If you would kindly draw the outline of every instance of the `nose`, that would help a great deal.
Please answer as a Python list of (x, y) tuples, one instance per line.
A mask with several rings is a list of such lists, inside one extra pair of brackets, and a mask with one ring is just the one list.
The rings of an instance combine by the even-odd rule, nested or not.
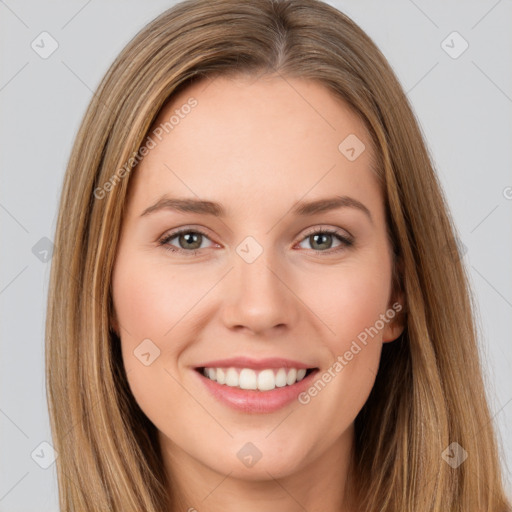
[(222, 293), (223, 298), (222, 317), (225, 327), (241, 331), (245, 330), (253, 334), (269, 334), (275, 330), (282, 330), (291, 328), (297, 320), (299, 316), (300, 301), (288, 282), (289, 278), (276, 261), (270, 258), (269, 251), (265, 251), (254, 261), (250, 263), (235, 253), (233, 268), (224, 281)]

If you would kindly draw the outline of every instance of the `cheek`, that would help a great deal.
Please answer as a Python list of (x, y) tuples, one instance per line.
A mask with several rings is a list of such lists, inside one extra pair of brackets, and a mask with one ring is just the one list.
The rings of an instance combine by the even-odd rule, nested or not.
[(324, 338), (329, 341), (331, 349), (338, 352), (345, 349), (353, 339), (364, 339), (364, 333), (370, 329), (375, 339), (381, 339), (381, 331), (377, 336), (372, 328), (376, 326), (377, 330), (382, 331), (382, 323), (378, 321), (381, 314), (385, 314), (388, 303), (390, 291), (390, 274), (385, 263), (376, 266), (362, 265), (353, 265), (338, 269), (333, 271), (329, 279), (316, 280), (315, 286), (307, 287), (312, 291), (308, 293), (311, 301), (313, 311), (317, 312), (323, 323), (330, 328), (330, 335)]
[(148, 259), (131, 257), (133, 258), (120, 258), (116, 264), (113, 280), (113, 296), (115, 312), (125, 339), (140, 343), (143, 338), (162, 339), (197, 300), (196, 295), (200, 296), (200, 290), (194, 286), (194, 281), (189, 279), (184, 284), (183, 277), (176, 271), (171, 272), (157, 263)]
[[(182, 284), (167, 271), (163, 269), (156, 263), (139, 258), (122, 256), (117, 260), (112, 281), (114, 309), (120, 326), (122, 356), (129, 386), (136, 401), (146, 415), (160, 428), (172, 423), (173, 411), (181, 410), (186, 411), (189, 406), (184, 399), (180, 386), (173, 377), (176, 373), (176, 361), (181, 351), (186, 336), (180, 336), (181, 325), (179, 321), (190, 307), (184, 304)], [(177, 324), (176, 330), (172, 328)]]
[[(219, 278), (210, 270), (191, 270), (179, 265), (172, 266), (164, 261), (157, 261), (143, 253), (138, 256), (127, 250), (119, 256), (115, 266), (112, 282), (114, 309), (121, 330), (121, 345), (124, 364), (130, 385), (141, 389), (159, 388), (158, 379), (171, 380), (165, 373), (165, 369), (174, 374), (183, 370), (178, 365), (181, 354), (196, 337), (196, 331), (201, 324), (200, 316), (206, 301), (201, 301)], [(143, 364), (150, 361), (155, 357), (154, 362), (147, 366)], [(139, 357), (149, 352), (149, 356)]]
[[(357, 412), (364, 404), (373, 386), (378, 369), (382, 347), (382, 331), (385, 324), (383, 317), (391, 320), (392, 316), (386, 314), (391, 286), (391, 272), (390, 261), (378, 261), (377, 257), (365, 262), (361, 261), (332, 271), (330, 278), (316, 281), (316, 286), (308, 286), (313, 292), (309, 294), (311, 309), (318, 313), (323, 323), (328, 326), (323, 337), (331, 359), (331, 366), (317, 377), (325, 383), (325, 391), (321, 391), (326, 402), (338, 404), (332, 410), (334, 424), (349, 411)], [(316, 389), (324, 389), (321, 382)]]
[(173, 284), (173, 279), (163, 274), (159, 266), (132, 255), (127, 251), (116, 260), (112, 283), (114, 308), (121, 334), (121, 345), (124, 364), (131, 387), (140, 378), (142, 386), (148, 386), (159, 367), (163, 366), (179, 348), (179, 346), (163, 347), (164, 334), (176, 323), (177, 307), (179, 303), (179, 292)]

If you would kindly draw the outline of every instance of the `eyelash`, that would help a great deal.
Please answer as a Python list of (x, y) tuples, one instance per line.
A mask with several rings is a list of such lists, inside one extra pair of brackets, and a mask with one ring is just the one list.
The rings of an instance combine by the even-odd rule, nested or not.
[[(341, 242), (340, 246), (334, 249), (329, 249), (322, 251), (318, 251), (312, 250), (320, 255), (331, 255), (345, 249), (352, 247), (354, 243), (353, 239), (341, 235), (339, 231), (331, 228), (318, 228), (306, 233), (300, 241), (299, 243), (311, 236), (317, 234), (329, 234), (333, 235)], [(184, 228), (166, 235), (158, 241), (158, 245), (164, 249), (173, 253), (180, 253), (189, 256), (196, 255), (202, 249), (186, 250), (169, 245), (168, 242), (181, 234), (190, 233), (200, 234), (209, 239), (208, 235), (205, 232), (198, 228), (190, 229)]]

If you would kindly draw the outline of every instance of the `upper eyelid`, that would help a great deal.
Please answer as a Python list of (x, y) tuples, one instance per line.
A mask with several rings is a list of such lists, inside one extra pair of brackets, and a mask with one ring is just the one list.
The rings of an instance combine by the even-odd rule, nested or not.
[(207, 234), (206, 231), (200, 228), (194, 228), (196, 227), (190, 228), (186, 227), (184, 228), (178, 228), (174, 231), (172, 231), (168, 233), (166, 233), (159, 238), (160, 241), (164, 240), (168, 240), (173, 238), (181, 234), (186, 233), (192, 232), (193, 233), (197, 233), (201, 234), (209, 239), (213, 242), (211, 239), (210, 235)]
[(332, 234), (342, 235), (342, 232), (345, 232), (349, 238), (353, 238), (352, 234), (347, 230), (343, 228), (324, 225), (319, 225), (309, 228), (307, 228), (305, 232), (302, 236), (304, 237), (309, 236), (317, 232), (329, 232)]

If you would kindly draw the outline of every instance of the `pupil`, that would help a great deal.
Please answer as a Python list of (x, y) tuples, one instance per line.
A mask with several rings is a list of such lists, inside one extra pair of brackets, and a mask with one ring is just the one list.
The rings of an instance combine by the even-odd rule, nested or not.
[(314, 243), (311, 245), (317, 244), (317, 240), (319, 239), (323, 239), (323, 242), (319, 242), (320, 245), (327, 244), (327, 247), (319, 247), (322, 248), (329, 248), (330, 243), (329, 245), (326, 241), (327, 238), (327, 240), (333, 235), (327, 234), (314, 234), (313, 237)]
[[(202, 236), (201, 234), (197, 233), (193, 233), (189, 232), (181, 235), (182, 239), (186, 240), (185, 241), (185, 245), (188, 244), (194, 244), (194, 240), (195, 238), (195, 243), (198, 247), (192, 247), (193, 249), (197, 248), (201, 245), (199, 240), (199, 244), (197, 244), (197, 239)], [(187, 248), (191, 248), (191, 247), (187, 247)]]

